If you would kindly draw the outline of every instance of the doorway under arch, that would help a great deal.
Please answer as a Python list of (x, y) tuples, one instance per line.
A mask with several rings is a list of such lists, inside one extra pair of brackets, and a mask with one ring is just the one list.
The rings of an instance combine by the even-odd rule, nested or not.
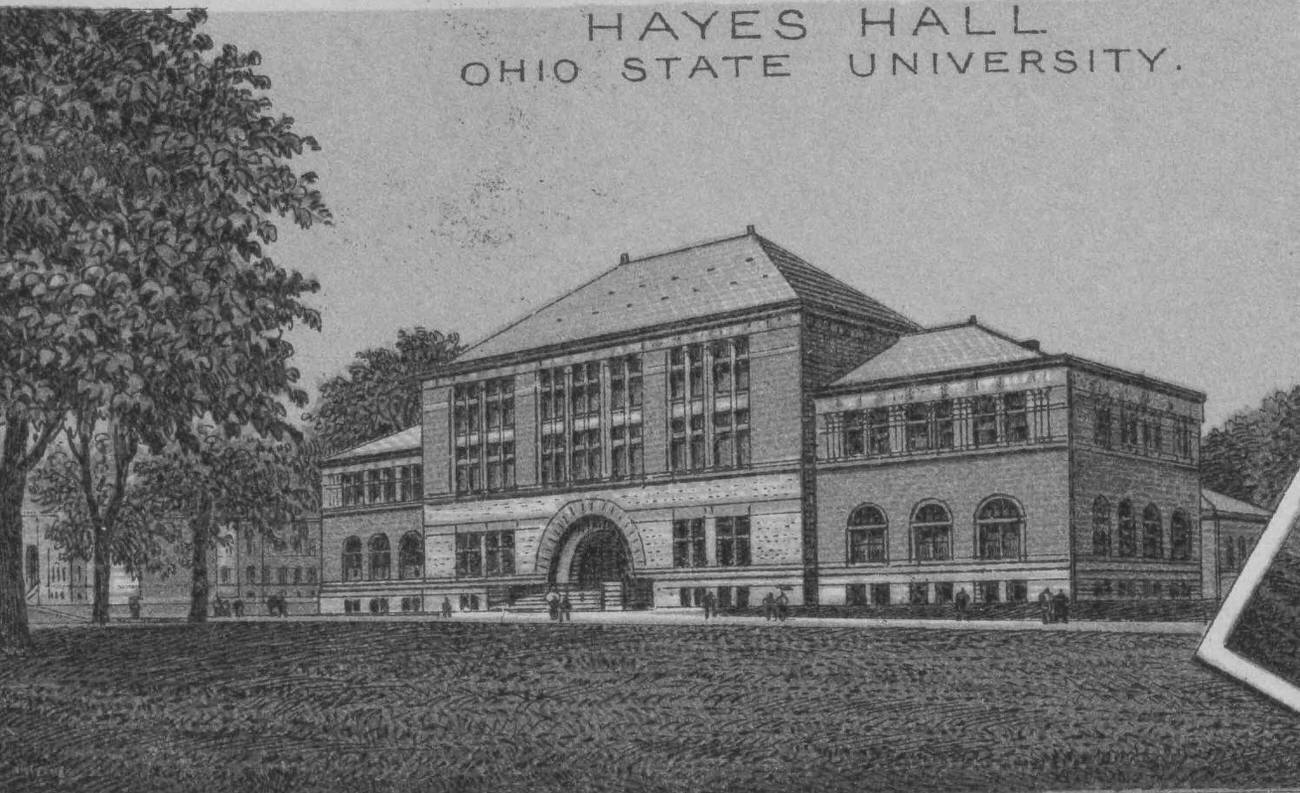
[(611, 582), (625, 582), (631, 579), (633, 568), (627, 543), (617, 524), (605, 517), (598, 515), (588, 515), (574, 522), (561, 540), (558, 563), (550, 567), (549, 583), (585, 589), (594, 589)]

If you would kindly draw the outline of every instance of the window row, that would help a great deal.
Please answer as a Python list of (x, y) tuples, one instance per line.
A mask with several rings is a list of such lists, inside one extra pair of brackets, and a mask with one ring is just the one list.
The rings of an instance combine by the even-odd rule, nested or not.
[[(1130, 558), (1165, 559), (1165, 534), (1161, 511), (1154, 503), (1148, 503), (1138, 515), (1131, 500), (1122, 498), (1113, 512), (1108, 498), (1100, 495), (1094, 500), (1092, 514), (1092, 554), (1096, 556)], [(1186, 561), (1192, 558), (1192, 527), (1187, 512), (1176, 508), (1169, 518), (1169, 560)]]
[[(539, 376), (540, 412), (539, 440), (542, 484), (548, 486), (571, 482), (596, 481), (606, 477), (621, 480), (639, 477), (644, 471), (641, 407), (644, 398), (641, 355), (634, 354), (611, 359), (543, 370)], [(608, 425), (610, 471), (604, 471), (606, 421)], [(607, 396), (610, 409), (608, 415), (600, 409)], [(607, 386), (602, 377), (602, 366), (608, 373)]]
[(1097, 579), (1086, 585), (1085, 591), (1089, 591), (1094, 599), (1163, 598), (1191, 598), (1196, 596), (1198, 591), (1191, 583), (1177, 581), (1167, 582), (1158, 580), (1110, 579)]
[[(282, 566), (275, 568), (268, 566), (262, 566), (260, 580), (263, 585), (277, 584), (282, 585), (293, 585), (316, 584), (317, 569), (313, 566), (303, 567), (294, 567)], [(255, 565), (248, 565), (244, 570), (244, 581), (239, 583), (256, 584), (259, 580), (259, 568)], [(220, 566), (218, 573), (218, 583), (225, 585), (236, 583), (233, 579), (233, 569), (228, 566)]]
[[(721, 516), (714, 519), (715, 531), (713, 563), (723, 567), (749, 566), (752, 562), (750, 516)], [(678, 568), (706, 567), (711, 563), (707, 553), (707, 543), (704, 518), (677, 519), (673, 523), (673, 567)]]
[(675, 473), (715, 468), (744, 467), (750, 465), (749, 349), (747, 336), (702, 344), (681, 345), (670, 350), (669, 387), (670, 416), (669, 437), (669, 469)]
[[(1193, 460), (1193, 444), (1196, 425), (1192, 419), (1181, 416), (1169, 416), (1137, 405), (1106, 401), (1096, 406), (1094, 411), (1093, 444), (1106, 449), (1120, 449), (1149, 456), (1171, 455), (1184, 460)], [(1166, 438), (1165, 428), (1170, 429), (1170, 438)]]
[(1051, 423), (1050, 391), (1040, 390), (913, 403), (903, 405), (828, 413), (822, 432), (822, 453), (829, 458), (883, 457), (1020, 444), (1057, 438)]
[[(933, 582), (917, 581), (906, 584), (905, 599), (896, 602), (911, 605), (954, 604), (958, 592), (965, 590), (973, 603), (1028, 603), (1029, 583), (1024, 580), (999, 581), (995, 580), (974, 581), (970, 590), (952, 582)], [(883, 606), (896, 604), (893, 594), (894, 587), (888, 583), (871, 584), (849, 584), (846, 588), (846, 604), (852, 606)]]
[(456, 576), (462, 578), (489, 577), (513, 575), (516, 569), (515, 560), (515, 536), (513, 531), (459, 532), (455, 538), (455, 566)]
[(458, 494), (507, 489), (515, 485), (514, 431), (515, 425), (514, 392), (515, 386), (513, 376), (456, 385), (452, 395), (455, 489)]
[[(1025, 517), (1020, 505), (1009, 497), (995, 496), (985, 500), (977, 510), (974, 523), (976, 556), (981, 559), (994, 560), (1023, 558)], [(914, 507), (909, 520), (909, 561), (920, 562), (943, 561), (953, 559), (952, 545), (953, 519), (947, 507), (936, 501), (922, 501)], [(849, 514), (846, 531), (848, 564), (889, 563), (889, 521), (883, 509), (873, 504), (862, 504)]]
[[(342, 473), (340, 477), (342, 506), (352, 506), (418, 501), (423, 499), (422, 465), (417, 464), (369, 469), (362, 471)], [(295, 550), (300, 550), (306, 539), (300, 535), (291, 535), (291, 542), (296, 542)], [(251, 532), (246, 540), (252, 553)]]
[[(392, 553), (388, 535), (377, 532), (364, 545), (360, 537), (350, 536), (343, 542), (342, 569), (343, 581), (386, 580), (393, 578)], [(423, 540), (420, 532), (411, 531), (404, 534), (399, 541), (397, 560), (397, 579), (418, 579), (424, 575), (424, 555)]]

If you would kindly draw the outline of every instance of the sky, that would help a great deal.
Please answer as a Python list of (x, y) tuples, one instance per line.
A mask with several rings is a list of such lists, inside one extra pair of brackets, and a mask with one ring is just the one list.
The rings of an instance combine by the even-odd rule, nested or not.
[[(217, 40), (260, 51), (274, 106), (322, 144), (299, 165), (314, 171), (337, 220), (332, 227), (280, 232), (276, 261), (319, 278), (323, 331), (295, 330), (296, 360), (309, 387), (344, 370), (356, 350), (393, 343), (399, 328), (421, 325), (478, 339), (615, 264), (623, 251), (636, 256), (757, 229), (761, 234), (924, 325), (978, 318), (993, 328), (1064, 351), (1206, 391), (1207, 429), (1279, 388), (1300, 384), (1300, 293), (1295, 275), (1300, 228), (1300, 57), (1296, 6), (1286, 2), (1076, 2), (1014, 4), (989, 2), (968, 5), (908, 3), (781, 3), (254, 13), (211, 10), (207, 31)], [(622, 36), (588, 24), (613, 25), (622, 13)], [(499, 67), (528, 63), (523, 80)]]

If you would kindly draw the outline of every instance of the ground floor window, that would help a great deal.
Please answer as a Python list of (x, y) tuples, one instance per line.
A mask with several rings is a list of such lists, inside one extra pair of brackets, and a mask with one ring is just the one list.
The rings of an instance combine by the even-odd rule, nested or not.
[(891, 601), (891, 589), (889, 584), (873, 584), (871, 587), (871, 602), (875, 605), (889, 605)]
[(954, 599), (954, 585), (950, 582), (935, 583), (935, 602), (941, 604), (951, 603)]
[(929, 587), (928, 583), (923, 583), (919, 582), (910, 584), (909, 589), (909, 602), (913, 605), (923, 605), (928, 603), (928, 593)]
[(417, 612), (422, 611), (422, 598), (418, 596), (410, 596), (408, 597), (403, 597), (400, 602), (400, 610), (403, 612)]
[(460, 610), (465, 611), (475, 611), (479, 609), (479, 598), (477, 594), (462, 594), (459, 599), (460, 601)]
[(1008, 602), (1017, 603), (1023, 603), (1028, 602), (1028, 582), (1023, 580), (1015, 580), (1007, 582), (1007, 598)]
[(982, 602), (993, 603), (1000, 602), (1000, 584), (996, 581), (985, 581), (979, 583), (979, 591)]
[(344, 614), (355, 614), (361, 612), (361, 603), (359, 599), (348, 599), (344, 601)]
[(379, 615), (389, 613), (389, 603), (387, 598), (373, 598), (368, 602), (369, 610), (372, 615)]
[(849, 584), (846, 589), (846, 603), (851, 606), (863, 606), (868, 604), (867, 587), (865, 584)]
[(1099, 579), (1093, 583), (1093, 597), (1100, 599), (1108, 598), (1112, 596), (1114, 592), (1111, 580), (1107, 579)]

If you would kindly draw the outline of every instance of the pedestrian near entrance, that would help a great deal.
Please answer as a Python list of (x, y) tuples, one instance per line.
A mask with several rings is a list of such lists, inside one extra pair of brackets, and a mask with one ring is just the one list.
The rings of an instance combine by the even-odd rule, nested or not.
[(770, 622), (774, 619), (776, 611), (776, 599), (772, 593), (768, 592), (762, 601), (765, 620)]
[(1052, 599), (1053, 611), (1053, 621), (1064, 623), (1068, 623), (1069, 605), (1069, 598), (1064, 590), (1060, 590)]
[(706, 591), (702, 599), (703, 612), (705, 620), (717, 616), (717, 601), (716, 596), (711, 589)]
[(967, 619), (967, 609), (970, 598), (963, 586), (955, 596), (954, 601), (958, 620), (963, 620)]
[(777, 616), (778, 620), (784, 622), (788, 615), (789, 599), (783, 590), (776, 600)]
[(1038, 598), (1040, 608), (1042, 623), (1047, 624), (1053, 621), (1053, 595), (1050, 588), (1044, 588)]
[(548, 592), (546, 596), (546, 600), (548, 607), (549, 616), (552, 621), (558, 621), (560, 616), (560, 598), (559, 594), (553, 586)]
[(452, 616), (453, 610), (452, 604), (449, 598), (445, 596), (441, 608), (442, 617), (449, 620)]
[(564, 622), (571, 622), (572, 604), (567, 591), (559, 601), (559, 610), (560, 620)]

